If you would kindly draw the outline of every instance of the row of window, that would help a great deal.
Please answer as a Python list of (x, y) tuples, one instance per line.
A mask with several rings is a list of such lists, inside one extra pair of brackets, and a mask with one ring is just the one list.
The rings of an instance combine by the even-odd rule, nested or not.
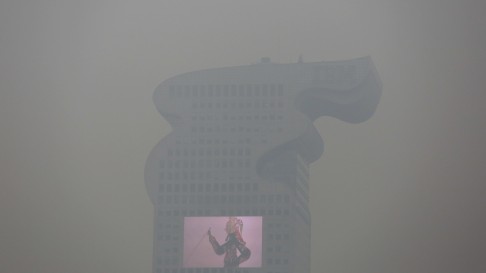
[[(249, 168), (251, 165), (251, 160), (247, 158), (248, 159), (236, 158), (238, 159), (228, 158), (213, 158), (209, 159), (202, 159), (180, 160), (168, 160), (165, 162), (160, 164), (161, 168), (168, 169), (173, 169), (185, 168), (183, 169), (192, 168), (205, 168), (232, 167)], [(165, 176), (162, 172), (160, 178), (163, 179), (173, 179), (168, 171)], [(188, 174), (188, 176), (194, 176), (195, 179), (196, 173), (192, 174)], [(208, 153), (207, 156), (211, 156)]]
[(180, 230), (181, 226), (178, 224), (172, 224), (169, 222), (165, 222), (167, 223), (159, 223), (157, 227), (158, 230), (166, 229), (167, 230)]
[[(190, 171), (172, 172), (169, 171), (165, 172), (159, 172), (159, 182), (183, 181), (219, 181), (219, 176), (214, 175), (214, 173), (210, 171)], [(233, 171), (238, 171), (240, 175), (228, 177), (231, 180), (249, 180), (250, 178), (248, 173), (243, 176), (241, 172), (246, 170), (241, 170), (242, 166), (239, 162), (235, 163), (232, 159), (228, 160), (223, 160), (220, 165), (214, 165), (215, 168), (218, 168), (219, 166), (223, 167), (226, 171), (231, 168), (238, 167)], [(245, 161), (244, 167), (248, 169), (251, 166), (248, 161)]]
[(287, 265), (288, 263), (288, 258), (267, 258), (266, 261), (267, 265), (282, 265), (280, 264)]
[(262, 121), (269, 120), (282, 120), (284, 116), (280, 115), (270, 114), (268, 115), (251, 115), (241, 116), (243, 115), (237, 116), (233, 116), (229, 117), (228, 115), (224, 115), (222, 116), (223, 120), (232, 120), (230, 121), (243, 120), (251, 121), (253, 120), (257, 121), (262, 120)]
[(222, 115), (195, 115), (191, 116), (191, 120), (194, 122), (209, 121), (218, 121), (222, 120), (227, 121), (242, 121), (247, 120), (245, 121), (260, 120), (282, 120), (284, 116), (280, 115), (271, 114), (267, 115), (233, 115), (229, 116), (228, 114), (224, 114)]
[(283, 84), (241, 84), (239, 85), (169, 85), (169, 96), (172, 97), (228, 97), (248, 97), (257, 96), (255, 97), (264, 96), (262, 97), (271, 96), (283, 96)]
[(272, 101), (267, 102), (265, 101), (251, 101), (243, 102), (231, 102), (230, 103), (226, 102), (192, 102), (192, 109), (232, 109), (241, 108), (262, 109), (273, 108), (277, 107), (280, 108), (284, 107), (284, 103), (281, 101), (276, 101), (278, 102)]
[(276, 241), (285, 240), (289, 240), (290, 237), (288, 233), (282, 233), (284, 234), (278, 233), (268, 233), (266, 237), (269, 241), (278, 240)]
[[(184, 136), (178, 136), (176, 140), (176, 144), (181, 144), (186, 145), (191, 144), (196, 145), (194, 144), (205, 145), (213, 145), (211, 144), (219, 145), (223, 144), (224, 145), (229, 143), (233, 145), (233, 143), (229, 142), (228, 139), (210, 138), (204, 139), (206, 138), (194, 138), (192, 134), (190, 140), (183, 140)], [(251, 142), (251, 138), (247, 137), (246, 138), (242, 138), (238, 140), (238, 144), (250, 144)], [(181, 153), (179, 149), (179, 157)]]
[[(227, 156), (250, 156), (251, 152), (251, 148), (248, 147), (244, 148), (239, 148), (217, 147), (214, 148), (212, 147), (205, 148), (201, 147), (199, 148), (187, 148), (181, 149), (183, 148), (169, 149), (167, 151), (167, 156), (202, 156), (211, 155), (220, 156), (218, 155)], [(161, 159), (160, 163), (162, 164), (165, 162)]]
[(161, 217), (169, 217), (192, 216), (210, 216), (233, 215), (237, 215), (260, 216), (288, 216), (290, 213), (288, 209), (283, 209), (279, 208), (275, 209), (255, 208), (250, 209), (246, 208), (244, 209), (222, 209), (217, 213), (211, 213), (211, 210), (207, 209), (203, 210), (202, 209), (194, 210), (187, 210), (183, 209), (179, 210), (158, 210), (158, 216), (162, 223), (168, 220)]
[[(175, 266), (179, 265), (179, 261), (178, 257), (163, 257), (165, 258), (161, 258), (157, 259), (157, 263), (160, 265)], [(162, 272), (158, 270), (157, 270), (157, 272)], [(171, 271), (174, 272), (179, 272), (177, 271)]]
[[(253, 133), (251, 132), (257, 133), (263, 131), (264, 129), (266, 133), (278, 132), (282, 132), (283, 128), (282, 127), (274, 128), (264, 127), (266, 128), (252, 127), (245, 127), (241, 126), (237, 127), (231, 127), (231, 128), (216, 126), (215, 128), (209, 127), (202, 127), (204, 126), (198, 127), (195, 126), (191, 127), (191, 132), (194, 133), (211, 133), (215, 132), (218, 133), (223, 132), (221, 133), (229, 132), (236, 133), (234, 132), (242, 133), (244, 132), (249, 133)], [(274, 114), (269, 116), (268, 116), (271, 120), (275, 118)], [(263, 120), (267, 120), (267, 117), (267, 116), (262, 116), (262, 118), (266, 118)]]
[(276, 245), (278, 246), (270, 246), (266, 248), (267, 253), (278, 253), (282, 252), (282, 246), (280, 245)]
[[(254, 203), (267, 204), (266, 200), (262, 198), (259, 201), (256, 196), (240, 195), (159, 195), (157, 200), (158, 204), (176, 205), (183, 204), (181, 205), (190, 204), (194, 204), (209, 205), (216, 204), (214, 205), (223, 204), (250, 204), (250, 202)], [(277, 213), (277, 215), (281, 215), (281, 213)], [(275, 203), (281, 203), (280, 201)]]
[(180, 237), (178, 236), (173, 236), (169, 234), (160, 234), (157, 236), (157, 240), (160, 241), (170, 242), (171, 241), (175, 242), (179, 241)]
[[(258, 183), (243, 183), (240, 182), (236, 183), (215, 183), (209, 184), (196, 183), (181, 183), (167, 184), (159, 183), (159, 192), (176, 193), (184, 193), (189, 192), (193, 193), (197, 192), (200, 193), (204, 192), (208, 193), (227, 192), (243, 192), (241, 191), (250, 192), (250, 191), (254, 192), (258, 191)], [(282, 199), (281, 195), (276, 195), (277, 201)], [(272, 194), (268, 198), (274, 199)], [(261, 199), (264, 199), (265, 195), (262, 195)], [(286, 200), (288, 200), (288, 196), (286, 194)]]

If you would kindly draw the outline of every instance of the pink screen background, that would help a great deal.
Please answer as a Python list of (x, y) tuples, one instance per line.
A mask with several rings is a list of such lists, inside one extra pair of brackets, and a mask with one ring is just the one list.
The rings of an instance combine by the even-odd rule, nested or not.
[[(223, 267), (223, 262), (224, 254), (220, 256), (214, 253), (207, 234), (208, 229), (211, 228), (211, 232), (220, 244), (223, 244), (227, 235), (225, 228), (228, 217), (186, 217), (184, 220), (184, 246), (183, 267), (216, 267), (220, 268)], [(236, 216), (243, 221), (243, 231), (242, 236), (251, 252), (251, 257), (239, 266), (242, 267), (261, 267), (262, 263), (262, 217), (258, 216)]]

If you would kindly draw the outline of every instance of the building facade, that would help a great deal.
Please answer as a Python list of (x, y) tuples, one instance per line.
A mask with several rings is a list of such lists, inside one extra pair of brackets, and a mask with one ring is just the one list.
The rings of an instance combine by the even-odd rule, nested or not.
[[(155, 209), (153, 273), (202, 273), (231, 272), (254, 273), (310, 273), (311, 216), (309, 210), (309, 164), (317, 160), (323, 152), (323, 142), (312, 122), (320, 116), (332, 116), (347, 122), (357, 123), (367, 120), (375, 110), (381, 94), (381, 85), (371, 59), (366, 57), (347, 61), (280, 64), (273, 63), (264, 57), (260, 63), (242, 66), (203, 70), (184, 74), (165, 80), (155, 89), (154, 102), (159, 112), (171, 125), (173, 130), (154, 147), (146, 163), (145, 178), (147, 190)], [(251, 253), (249, 259), (234, 267), (225, 266), (223, 258), (212, 253), (210, 238), (225, 227), (208, 225), (219, 217), (255, 220), (258, 224), (251, 233), (243, 220), (242, 237)], [(216, 264), (209, 263), (214, 258), (202, 258), (203, 252), (215, 255)], [(229, 240), (220, 234), (218, 240), (223, 244)]]

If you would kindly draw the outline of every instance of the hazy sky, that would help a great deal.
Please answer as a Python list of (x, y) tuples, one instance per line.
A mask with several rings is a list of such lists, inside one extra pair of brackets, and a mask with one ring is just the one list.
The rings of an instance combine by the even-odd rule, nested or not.
[(486, 106), (486, 2), (482, 0), (334, 0), (324, 1), (254, 0), (140, 1), (88, 0), (2, 0), (0, 4), (0, 273), (116, 273), (152, 272), (153, 210), (143, 180), (144, 164), (149, 152), (170, 129), (152, 103), (152, 91), (163, 80), (183, 72), (214, 67), (251, 64), (266, 56), (279, 63), (295, 62), (301, 53), (306, 61), (339, 60), (371, 55), (383, 82), (383, 94), (375, 116), (361, 124), (349, 124), (329, 117), (315, 121), (326, 145), (323, 157), (311, 166), (312, 273), (429, 273), (486, 272)]

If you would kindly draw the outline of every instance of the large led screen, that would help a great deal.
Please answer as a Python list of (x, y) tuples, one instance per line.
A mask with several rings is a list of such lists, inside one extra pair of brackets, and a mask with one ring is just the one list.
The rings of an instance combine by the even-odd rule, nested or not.
[(258, 216), (234, 216), (229, 217), (184, 217), (184, 232), (183, 267), (188, 268), (208, 268), (239, 267), (252, 268), (261, 267), (262, 263), (262, 217)]

